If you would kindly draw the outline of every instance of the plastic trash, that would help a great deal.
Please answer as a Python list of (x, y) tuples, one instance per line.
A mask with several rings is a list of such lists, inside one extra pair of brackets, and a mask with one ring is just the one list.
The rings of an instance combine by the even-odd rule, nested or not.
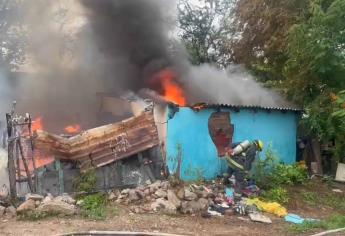
[(257, 198), (253, 198), (255, 199), (247, 199), (246, 204), (249, 205), (256, 205), (258, 208), (260, 210), (277, 215), (277, 216), (282, 217), (286, 216), (288, 214), (286, 208), (285, 208), (278, 203), (276, 202), (266, 202), (262, 201)]
[(234, 189), (232, 188), (226, 188), (225, 191), (226, 199), (228, 204), (230, 205), (234, 204)]
[(302, 224), (304, 221), (304, 219), (297, 215), (293, 214), (289, 214), (285, 216), (285, 221), (290, 222), (296, 224)]
[(294, 214), (289, 214), (285, 216), (285, 220), (286, 222), (290, 222), (296, 224), (301, 224), (305, 221), (317, 221), (317, 219), (307, 218), (303, 218), (298, 215)]
[(223, 216), (221, 213), (209, 207), (207, 213), (211, 216)]

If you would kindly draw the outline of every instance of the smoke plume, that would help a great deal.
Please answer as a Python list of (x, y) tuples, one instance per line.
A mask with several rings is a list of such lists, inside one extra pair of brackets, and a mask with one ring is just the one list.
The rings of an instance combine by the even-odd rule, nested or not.
[(276, 107), (292, 106), (283, 97), (271, 90), (266, 89), (256, 82), (253, 76), (241, 65), (234, 65), (230, 66), (225, 70), (221, 70), (209, 64), (205, 64), (200, 66), (191, 66), (185, 75), (185, 85), (188, 92), (190, 101), (193, 103), (198, 103), (203, 102), (213, 104), (227, 104), (245, 106), (253, 106)]
[(97, 1), (91, 0), (81, 0), (83, 6), (87, 9), (86, 14), (90, 24), (92, 33), (101, 59), (100, 61), (95, 61), (95, 66), (97, 70), (103, 72), (98, 76), (112, 83), (112, 91), (116, 91), (124, 88), (135, 91), (146, 86), (152, 75), (167, 66), (171, 66), (171, 58), (168, 50), (169, 46), (168, 33), (170, 29), (167, 16), (170, 14), (164, 14), (172, 2), (152, 0), (128, 0), (124, 1), (104, 0)]
[(15, 80), (8, 84), (8, 75), (0, 72), (0, 110), (0, 116), (5, 117), (2, 113), (10, 107), (12, 100), (17, 100), (18, 111), (22, 113), (31, 112), (35, 117), (42, 116), (45, 123), (44, 127), (50, 131), (60, 132), (62, 127), (75, 123), (81, 124), (84, 129), (100, 125), (99, 116), (99, 101), (98, 93), (105, 93), (119, 96), (129, 90), (136, 92), (142, 88), (149, 87), (159, 92), (161, 88), (152, 87), (151, 79), (159, 71), (166, 68), (172, 68), (179, 75), (177, 83), (182, 83), (189, 104), (198, 102), (219, 103), (225, 103), (239, 105), (252, 105), (275, 106), (285, 103), (277, 96), (259, 86), (249, 74), (237, 67), (232, 72), (219, 70), (209, 65), (203, 65), (198, 67), (190, 66), (183, 51), (176, 47), (177, 51), (173, 54), (171, 49), (175, 23), (172, 17), (172, 9), (176, 7), (176, 1), (156, 0), (87, 0), (74, 1), (62, 0), (58, 1), (33, 0), (25, 1), (22, 11), (27, 30), (26, 39), (27, 44), (26, 53), (27, 57), (25, 65), (20, 68), (21, 72), (15, 73)]

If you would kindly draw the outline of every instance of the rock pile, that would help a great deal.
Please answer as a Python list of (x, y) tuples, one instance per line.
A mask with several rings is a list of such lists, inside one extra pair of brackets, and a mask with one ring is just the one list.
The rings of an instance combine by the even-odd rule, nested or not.
[(17, 215), (28, 215), (33, 214), (38, 215), (42, 214), (51, 215), (63, 215), (67, 216), (76, 214), (77, 209), (75, 205), (77, 201), (67, 194), (60, 196), (54, 198), (51, 194), (48, 194), (44, 197), (40, 195), (36, 194), (27, 194), (25, 198), (26, 199), (16, 210)]
[(188, 214), (193, 214), (207, 210), (210, 205), (214, 205), (216, 203), (223, 203), (225, 200), (225, 196), (224, 185), (214, 182), (207, 186), (199, 186), (194, 184), (186, 186), (171, 187), (169, 181), (155, 181), (157, 182), (144, 186), (140, 186), (134, 189), (125, 189), (121, 191), (115, 190), (109, 194), (109, 200), (115, 200), (115, 202), (126, 205), (130, 205), (130, 210), (135, 213), (160, 212), (171, 214), (181, 213)]
[(1, 199), (0, 202), (0, 218), (4, 217), (11, 218), (15, 216), (16, 216), (16, 209), (11, 205), (9, 201), (6, 201), (6, 199)]

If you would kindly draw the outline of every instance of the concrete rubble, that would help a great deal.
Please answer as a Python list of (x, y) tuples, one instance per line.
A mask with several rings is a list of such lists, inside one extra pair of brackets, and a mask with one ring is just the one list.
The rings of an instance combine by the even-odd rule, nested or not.
[(187, 186), (176, 186), (172, 187), (168, 181), (161, 181), (159, 180), (155, 182), (144, 186), (140, 186), (134, 189), (125, 189), (121, 191), (116, 190), (109, 192), (108, 199), (124, 205), (130, 205), (130, 210), (134, 213), (161, 212), (171, 214), (183, 213), (184, 214), (194, 214), (207, 211), (208, 207), (215, 204), (224, 202), (226, 198), (223, 184), (212, 183), (208, 187), (195, 185), (195, 184)]
[(55, 215), (68, 216), (73, 215), (77, 213), (76, 200), (67, 194), (64, 193), (63, 195), (55, 197), (48, 193), (45, 197), (41, 195), (37, 194), (32, 194), (30, 193), (25, 196), (26, 200), (17, 207), (17, 209), (10, 205), (5, 208), (4, 206), (1, 206), (0, 211), (0, 215), (3, 216), (13, 217), (17, 215), (20, 216), (29, 216), (31, 215), (36, 216), (41, 214), (46, 215)]

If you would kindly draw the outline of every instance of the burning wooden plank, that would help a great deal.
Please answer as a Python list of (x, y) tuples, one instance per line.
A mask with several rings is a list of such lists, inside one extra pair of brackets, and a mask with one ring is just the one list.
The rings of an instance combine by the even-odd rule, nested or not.
[(77, 161), (80, 165), (82, 171), (92, 168), (103, 166), (112, 162), (122, 159), (151, 148), (159, 144), (158, 135), (152, 112), (144, 112), (138, 116), (116, 123), (103, 126), (85, 131), (78, 135), (68, 138), (63, 137), (43, 131), (37, 130), (35, 134), (34, 144), (36, 148), (48, 151), (55, 155), (56, 158), (67, 160)]

